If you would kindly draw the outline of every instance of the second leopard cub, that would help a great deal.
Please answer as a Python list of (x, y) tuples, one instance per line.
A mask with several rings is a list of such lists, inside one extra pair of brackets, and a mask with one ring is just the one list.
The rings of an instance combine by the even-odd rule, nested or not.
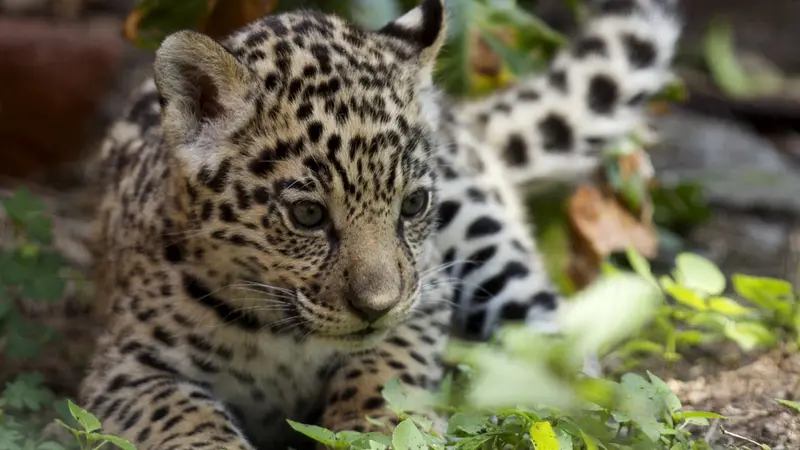
[(96, 292), (113, 303), (113, 312), (82, 388), (82, 404), (101, 418), (105, 431), (130, 439), (140, 450), (280, 448), (294, 443), (285, 419), (319, 423), (334, 430), (370, 428), (367, 416), (392, 420), (379, 391), (390, 378), (425, 390), (442, 376), (440, 353), (452, 332), (485, 338), (500, 319), (546, 323), (559, 302), (546, 276), (515, 191), (516, 185), (553, 175), (578, 176), (593, 167), (601, 143), (630, 131), (642, 120), (641, 104), (664, 84), (678, 31), (670, 0), (598, 0), (594, 16), (572, 48), (561, 53), (547, 76), (532, 79), (477, 103), (456, 107), (439, 96), (433, 86), (432, 67), (445, 36), (444, 0), (425, 0), (416, 8), (376, 32), (361, 30), (336, 17), (304, 11), (265, 17), (220, 42), (189, 30), (169, 36), (157, 51), (153, 79), (140, 88), (126, 117), (114, 125), (105, 142), (97, 169), (103, 174), (105, 193), (97, 218)]

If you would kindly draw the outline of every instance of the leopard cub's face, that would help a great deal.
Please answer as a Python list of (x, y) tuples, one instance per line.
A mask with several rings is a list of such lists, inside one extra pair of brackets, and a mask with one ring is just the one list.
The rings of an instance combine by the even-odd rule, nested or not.
[(340, 349), (356, 351), (370, 346), (413, 312), (419, 298), (436, 218), (436, 181), (432, 157), (434, 140), (420, 92), (430, 88), (430, 69), (444, 34), (442, 1), (430, 0), (378, 32), (359, 31), (332, 17), (290, 14), (268, 18), (236, 33), (222, 46), (199, 34), (184, 32), (169, 37), (156, 54), (156, 81), (162, 98), (164, 139), (193, 192), (190, 208), (200, 236), (211, 244), (203, 263), (223, 272), (234, 289), (227, 289), (226, 300), (268, 321), (276, 331), (291, 331), (305, 339)]

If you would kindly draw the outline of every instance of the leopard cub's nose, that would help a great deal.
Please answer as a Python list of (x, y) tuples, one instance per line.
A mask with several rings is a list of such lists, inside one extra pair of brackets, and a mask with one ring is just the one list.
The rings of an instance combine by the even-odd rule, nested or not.
[(347, 299), (349, 305), (356, 314), (370, 323), (374, 323), (389, 312), (398, 302), (396, 298), (390, 298), (383, 299), (379, 296), (361, 295), (351, 292)]

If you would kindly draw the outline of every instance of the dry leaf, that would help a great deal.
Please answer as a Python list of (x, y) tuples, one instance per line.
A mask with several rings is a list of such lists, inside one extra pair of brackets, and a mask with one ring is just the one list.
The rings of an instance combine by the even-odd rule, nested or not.
[(648, 216), (644, 221), (638, 219), (625, 208), (611, 192), (605, 192), (598, 186), (585, 185), (578, 188), (568, 202), (568, 215), (576, 240), (570, 270), (570, 274), (577, 287), (583, 287), (594, 279), (599, 270), (600, 262), (613, 253), (624, 250), (630, 246), (646, 257), (654, 257), (658, 249), (658, 236)]
[[(476, 74), (487, 77), (496, 77), (500, 75), (503, 69), (504, 64), (503, 60), (491, 47), (482, 36), (480, 30), (472, 29), (469, 34), (470, 43), (469, 44), (470, 53), (469, 58), (471, 67)], [(517, 39), (515, 30), (508, 28), (491, 30), (489, 33), (492, 37), (505, 44), (509, 45), (513, 45)]]
[(261, 18), (271, 13), (277, 6), (278, 0), (211, 0), (211, 12), (207, 18), (202, 29), (208, 35), (215, 38), (221, 38), (249, 23)]
[[(206, 33), (213, 38), (222, 38), (239, 28), (271, 13), (277, 6), (279, 0), (207, 0), (207, 12), (199, 16), (196, 24), (190, 28)], [(139, 41), (140, 27), (144, 17), (140, 9), (135, 9), (127, 17), (123, 26), (123, 34), (128, 41), (135, 42)], [(182, 27), (178, 24), (173, 24), (171, 29), (159, 30), (155, 31), (167, 34)]]

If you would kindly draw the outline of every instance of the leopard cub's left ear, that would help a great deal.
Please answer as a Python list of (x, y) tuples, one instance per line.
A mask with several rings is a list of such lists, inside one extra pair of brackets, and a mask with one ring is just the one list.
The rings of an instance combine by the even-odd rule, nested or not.
[(432, 66), (446, 37), (446, 19), (445, 0), (424, 0), (421, 4), (400, 17), (389, 23), (379, 30), (379, 33), (400, 39), (410, 44), (418, 49), (420, 56), (420, 60), (423, 66)]

